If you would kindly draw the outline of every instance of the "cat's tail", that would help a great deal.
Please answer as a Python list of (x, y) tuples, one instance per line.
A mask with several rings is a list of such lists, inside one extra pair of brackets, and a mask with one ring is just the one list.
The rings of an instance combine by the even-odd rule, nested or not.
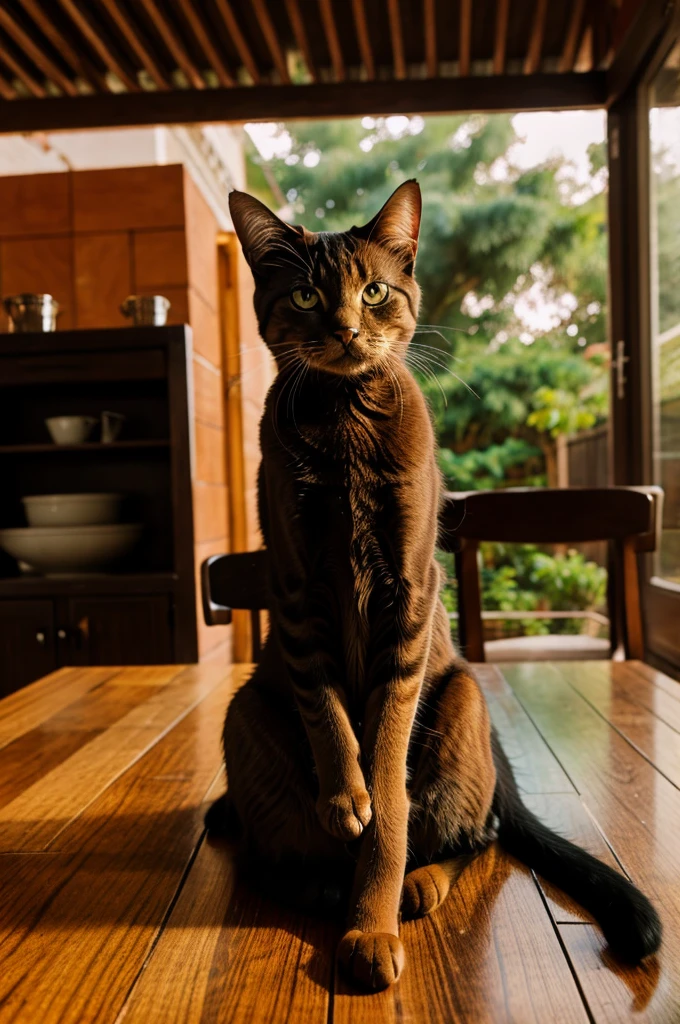
[(661, 943), (662, 927), (658, 914), (647, 898), (625, 877), (549, 829), (523, 804), (509, 763), (494, 732), (493, 747), (497, 778), (493, 809), (499, 820), (498, 839), (504, 849), (573, 898), (596, 919), (612, 951), (623, 960), (634, 964), (657, 951)]

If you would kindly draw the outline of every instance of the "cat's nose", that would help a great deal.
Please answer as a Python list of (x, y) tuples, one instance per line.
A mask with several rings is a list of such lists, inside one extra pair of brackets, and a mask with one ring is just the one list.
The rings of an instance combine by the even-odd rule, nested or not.
[(351, 327), (343, 327), (333, 332), (333, 336), (345, 346), (346, 346), (359, 335), (359, 330)]

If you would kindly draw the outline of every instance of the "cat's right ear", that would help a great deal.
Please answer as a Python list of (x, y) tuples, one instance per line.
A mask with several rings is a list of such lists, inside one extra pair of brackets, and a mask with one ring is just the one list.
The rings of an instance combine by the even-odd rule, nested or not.
[(265, 274), (269, 266), (276, 264), (275, 255), (277, 248), (282, 249), (300, 237), (300, 230), (284, 222), (255, 197), (243, 192), (233, 190), (229, 195), (229, 206), (234, 228), (243, 250), (244, 255), (254, 273)]

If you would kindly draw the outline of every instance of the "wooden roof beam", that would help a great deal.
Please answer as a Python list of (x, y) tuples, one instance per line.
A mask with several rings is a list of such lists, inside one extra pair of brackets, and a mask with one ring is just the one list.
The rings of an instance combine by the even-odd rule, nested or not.
[(13, 55), (5, 46), (1, 41), (0, 43), (0, 59), (14, 74), (18, 80), (22, 82), (26, 89), (37, 98), (44, 98), (47, 94), (45, 89), (33, 76)]
[(48, 100), (28, 99), (5, 104), (0, 122), (0, 133), (129, 126), (152, 124), (191, 124), (280, 120), (341, 117), (386, 116), (390, 114), (523, 111), (599, 108), (605, 105), (607, 75), (597, 71), (588, 73), (487, 76), (439, 79), (409, 79), (402, 81), (354, 81), (273, 87), (269, 85), (195, 90), (147, 91), (136, 94), (110, 94), (57, 98)]
[(73, 83), (13, 18), (11, 14), (0, 3), (0, 25), (46, 78), (52, 80), (65, 94), (73, 96), (78, 94), (77, 88)]
[(339, 38), (331, 4), (331, 0), (319, 0), (319, 7), (324, 29), (324, 31), (333, 67), (336, 81), (341, 82), (345, 80), (346, 76), (346, 72)]
[(273, 63), (277, 70), (282, 83), (287, 84), (291, 83), (286, 60), (268, 10), (266, 6), (265, 0), (250, 0), (256, 14), (260, 28), (267, 44)]
[(42, 5), (36, 0), (18, 0), (25, 10), (39, 28), (41, 32), (59, 52), (74, 72), (78, 76), (93, 89), (107, 90), (105, 78), (93, 65), (87, 58), (77, 53), (75, 48), (62, 32), (55, 26)]
[(502, 75), (505, 70), (508, 28), (509, 8), (509, 0), (497, 0), (495, 35), (493, 62), (493, 75)]
[(425, 59), (428, 78), (437, 78), (438, 70), (437, 43), (436, 32), (436, 0), (424, 0), (424, 6), (423, 10), (424, 24)]
[(135, 54), (147, 73), (154, 82), (157, 88), (161, 90), (167, 90), (169, 86), (167, 79), (150, 50), (146, 45), (135, 26), (131, 22), (118, 0), (100, 0), (112, 20)]
[(229, 0), (215, 0), (216, 6), (225, 27), (236, 49), (243, 64), (255, 85), (261, 83), (261, 74), (253, 55), (243, 34), (231, 7)]
[(585, 0), (574, 0), (564, 45), (558, 68), (561, 73), (573, 71), (577, 52), (578, 44), (581, 37), (581, 30), (585, 4)]
[(365, 71), (367, 80), (371, 81), (375, 79), (375, 65), (365, 11), (364, 4), (364, 0), (352, 0), (352, 8), (360, 54)]
[(298, 0), (285, 0), (286, 8), (296, 41), (304, 60), (310, 76), (313, 82), (318, 81), (318, 74), (312, 54), (303, 18), (301, 14)]
[(178, 0), (186, 19), (208, 62), (216, 74), (221, 86), (231, 86), (235, 83), (233, 78), (212, 40), (203, 20), (199, 5), (195, 5), (194, 0)]
[(539, 68), (541, 59), (548, 0), (536, 0), (536, 4), (526, 57), (524, 62), (523, 69), (524, 74), (533, 74), (537, 72)]
[(388, 0), (388, 16), (389, 20), (395, 79), (402, 80), (406, 78), (406, 69), (403, 40), (403, 35), (399, 5), (399, 0)]
[(17, 94), (16, 91), (9, 81), (8, 81), (0, 74), (0, 97), (6, 100), (12, 100), (17, 98)]
[(459, 76), (466, 77), (470, 75), (471, 55), (472, 13), (472, 0), (460, 0), (459, 54)]
[(93, 23), (89, 15), (76, 0), (58, 0), (62, 7), (76, 27), (92, 48), (100, 57), (108, 69), (125, 85), (128, 90), (135, 92), (140, 90), (134, 71), (118, 57), (102, 34), (100, 29)]
[(166, 17), (165, 13), (159, 8), (155, 0), (139, 0), (178, 67), (182, 71), (193, 88), (201, 90), (205, 88), (205, 83), (199, 70), (194, 63), (180, 39)]

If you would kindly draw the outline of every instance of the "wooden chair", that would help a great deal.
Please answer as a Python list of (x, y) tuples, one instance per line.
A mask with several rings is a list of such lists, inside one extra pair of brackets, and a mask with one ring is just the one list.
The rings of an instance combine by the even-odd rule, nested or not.
[[(459, 596), (459, 636), (462, 650), (471, 661), (485, 661), (477, 555), (480, 540), (528, 543), (577, 543), (590, 540), (612, 541), (609, 596), (611, 651), (617, 649), (619, 636), (627, 657), (642, 657), (643, 645), (636, 553), (655, 550), (663, 491), (651, 488), (564, 489), (560, 490), (525, 489), (447, 494), (442, 508), (439, 543), (441, 549), (455, 554)], [(250, 609), (252, 625), (252, 661), (258, 661), (261, 652), (260, 611), (267, 609), (267, 550), (252, 552), (212, 556), (201, 565), (201, 576), (204, 617), (208, 625), (229, 624), (233, 609)]]
[(201, 581), (202, 599), (205, 623), (209, 625), (229, 624), (232, 619), (232, 609), (245, 609), (251, 612), (252, 661), (259, 661), (261, 650), (260, 612), (268, 607), (267, 564), (267, 551), (263, 549), (259, 551), (212, 556), (203, 562), (201, 568)]
[[(576, 488), (556, 489), (525, 488), (448, 494), (443, 512), (444, 534), (454, 535), (458, 549), (455, 558), (459, 600), (459, 640), (462, 652), (471, 661), (485, 661), (485, 652), (477, 555), (480, 541), (490, 541), (510, 543), (573, 544), (596, 540), (609, 542), (608, 600), (610, 628), (609, 657), (622, 648), (626, 658), (643, 658), (644, 647), (638, 574), (638, 553), (655, 550), (660, 522), (663, 493), (658, 487), (614, 487), (599, 489)], [(460, 506), (466, 510), (460, 522)]]

